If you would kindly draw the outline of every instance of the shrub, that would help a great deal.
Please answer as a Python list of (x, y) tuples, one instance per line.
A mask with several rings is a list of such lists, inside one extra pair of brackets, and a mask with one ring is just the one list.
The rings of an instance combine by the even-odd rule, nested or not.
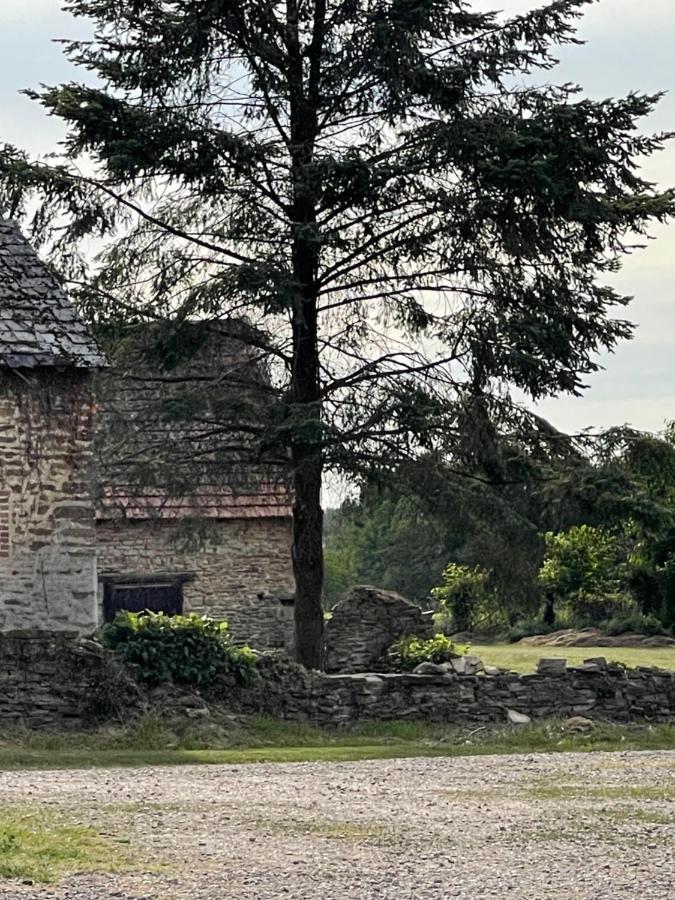
[(632, 632), (640, 634), (652, 635), (665, 634), (662, 622), (653, 614), (644, 614), (637, 612), (631, 614), (616, 616), (609, 620), (606, 627), (606, 631), (608, 635), (619, 635), (628, 632)]
[(409, 636), (402, 638), (393, 644), (387, 652), (387, 657), (392, 668), (401, 671), (411, 671), (418, 665), (424, 662), (430, 662), (438, 664), (445, 662), (457, 657), (466, 652), (466, 648), (461, 648), (445, 635), (438, 634), (427, 640), (414, 636)]
[(619, 543), (617, 536), (604, 529), (584, 525), (572, 527), (566, 532), (545, 534), (546, 556), (540, 572), (539, 579), (545, 596), (555, 600), (558, 620), (570, 625), (579, 625), (586, 622), (596, 625), (614, 616), (625, 614), (630, 611), (631, 599), (620, 590), (625, 575)]
[(500, 607), (499, 599), (495, 593), (488, 588), (488, 573), (478, 567), (473, 568), (451, 562), (443, 572), (443, 585), (430, 591), (438, 604), (439, 612), (451, 615), (453, 626), (456, 631), (470, 631), (474, 630), (489, 631), (503, 626), (506, 622), (504, 611)]
[(201, 686), (212, 682), (219, 674), (234, 674), (240, 681), (248, 680), (256, 670), (255, 654), (249, 647), (235, 647), (229, 638), (227, 623), (196, 615), (176, 616), (149, 612), (141, 613), (119, 612), (113, 621), (102, 628), (99, 635), (100, 643), (118, 654), (127, 662), (135, 666), (140, 677), (150, 683), (170, 681)]
[(561, 626), (557, 623), (546, 623), (540, 618), (532, 618), (530, 619), (523, 619), (510, 628), (506, 634), (506, 638), (510, 643), (514, 643), (524, 638), (539, 635), (551, 634)]
[(569, 604), (560, 608), (559, 621), (562, 627), (595, 627), (604, 628), (609, 620), (616, 618), (625, 618), (639, 613), (637, 605), (630, 594), (618, 591), (601, 594), (593, 594), (582, 592), (575, 596)]

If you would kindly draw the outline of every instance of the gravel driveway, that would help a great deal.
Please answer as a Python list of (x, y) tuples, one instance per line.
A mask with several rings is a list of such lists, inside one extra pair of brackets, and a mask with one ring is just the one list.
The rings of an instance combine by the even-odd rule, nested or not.
[(111, 843), (111, 854), (126, 840), (141, 856), (141, 870), (114, 875), (81, 874), (67, 878), (59, 886), (43, 887), (0, 881), (0, 897), (9, 900), (84, 900), (180, 898), (184, 900), (289, 900), (424, 900), (496, 898), (626, 900), (672, 900), (675, 896), (675, 752), (415, 759), (371, 762), (0, 773), (0, 805), (38, 803), (61, 810), (69, 819), (94, 825)]

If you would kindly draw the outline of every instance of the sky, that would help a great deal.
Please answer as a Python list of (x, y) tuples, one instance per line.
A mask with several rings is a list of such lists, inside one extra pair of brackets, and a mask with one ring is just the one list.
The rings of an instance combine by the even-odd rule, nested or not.
[[(661, 429), (666, 419), (675, 419), (675, 223), (654, 229), (648, 248), (629, 258), (614, 283), (621, 292), (635, 297), (626, 315), (638, 326), (633, 341), (622, 343), (614, 354), (598, 358), (604, 369), (588, 379), (589, 388), (582, 398), (560, 397), (540, 403), (537, 410), (559, 428), (568, 432), (626, 424), (652, 431)], [(632, 90), (669, 92), (644, 130), (675, 130), (675, 4), (670, 0), (600, 0), (589, 7), (578, 34), (586, 41), (585, 46), (562, 48), (555, 81), (580, 83), (587, 95), (596, 99), (625, 94)], [(62, 13), (60, 0), (0, 0), (0, 141), (12, 143), (37, 156), (51, 151), (63, 134), (59, 122), (46, 118), (41, 108), (19, 93), (21, 89), (79, 79), (81, 75), (63, 58), (61, 47), (52, 39), (86, 36), (86, 25)], [(646, 177), (665, 186), (675, 185), (675, 143), (648, 163), (644, 170)], [(474, 8), (503, 10), (514, 14), (541, 4), (530, 0), (475, 0)]]

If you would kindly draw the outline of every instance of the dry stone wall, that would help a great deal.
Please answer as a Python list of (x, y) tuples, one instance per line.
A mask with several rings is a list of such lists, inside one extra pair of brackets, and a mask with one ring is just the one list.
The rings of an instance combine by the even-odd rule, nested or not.
[(112, 655), (92, 641), (66, 633), (16, 632), (0, 636), (0, 722), (3, 727), (20, 726), (35, 729), (83, 729), (99, 721), (128, 716), (141, 709), (141, 693), (135, 682)]
[[(443, 675), (387, 674), (328, 675), (303, 669), (279, 656), (267, 655), (259, 660), (260, 679), (246, 688), (228, 683), (216, 684), (198, 700), (200, 705), (216, 704), (234, 712), (262, 714), (329, 727), (340, 727), (363, 721), (412, 720), (477, 725), (513, 721), (513, 712), (536, 720), (553, 716), (580, 716), (624, 722), (635, 720), (675, 721), (675, 672), (644, 668), (630, 670), (602, 663), (558, 670), (557, 674)], [(153, 698), (136, 686), (114, 656), (88, 640), (37, 634), (0, 635), (0, 724), (23, 724), (33, 728), (77, 727), (114, 716), (129, 716), (152, 706)], [(185, 696), (176, 691), (175, 712), (185, 708)]]
[(235, 640), (265, 649), (290, 648), (293, 634), (293, 606), (288, 604), (294, 590), (290, 549), (291, 541), (291, 524), (289, 519), (280, 517), (231, 520), (210, 523), (210, 531), (205, 540), (192, 546), (186, 544), (177, 531), (180, 523), (160, 520), (145, 520), (98, 523), (97, 538), (100, 577), (119, 575), (127, 577), (187, 573), (190, 579), (183, 583), (184, 610), (227, 620)]
[(627, 670), (620, 666), (592, 665), (564, 669), (558, 674), (443, 675), (381, 674), (376, 673), (329, 675), (310, 672), (292, 664), (266, 658), (261, 663), (264, 691), (241, 697), (244, 711), (254, 711), (329, 727), (347, 725), (362, 721), (422, 720), (431, 722), (465, 724), (505, 723), (511, 720), (509, 710), (536, 719), (564, 716), (582, 716), (623, 722), (646, 719), (658, 722), (675, 721), (675, 672), (646, 668)]
[(93, 407), (89, 372), (51, 368), (16, 373), (9, 370), (0, 373), (0, 631), (37, 627), (42, 629), (92, 631), (97, 625), (94, 512), (90, 494), (91, 435)]
[(326, 667), (328, 672), (354, 673), (372, 670), (382, 658), (386, 651), (397, 639), (409, 635), (432, 637), (433, 623), (431, 617), (423, 613), (421, 609), (396, 593), (382, 590), (369, 586), (355, 586), (345, 598), (336, 605), (326, 626)]

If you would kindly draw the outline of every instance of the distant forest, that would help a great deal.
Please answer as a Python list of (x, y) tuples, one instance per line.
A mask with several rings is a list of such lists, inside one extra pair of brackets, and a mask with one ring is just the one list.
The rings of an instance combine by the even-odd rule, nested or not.
[(470, 477), (429, 456), (401, 467), (384, 479), (361, 485), (360, 496), (326, 512), (325, 543), (326, 575), (325, 604), (331, 608), (354, 583), (367, 583), (397, 591), (428, 609), (441, 604), (456, 623), (474, 629), (524, 632), (569, 625), (600, 625), (613, 630), (659, 631), (675, 624), (675, 428), (672, 422), (657, 436), (618, 427), (596, 437), (569, 438), (551, 430), (537, 446), (506, 437), (483, 442), (486, 461)]

